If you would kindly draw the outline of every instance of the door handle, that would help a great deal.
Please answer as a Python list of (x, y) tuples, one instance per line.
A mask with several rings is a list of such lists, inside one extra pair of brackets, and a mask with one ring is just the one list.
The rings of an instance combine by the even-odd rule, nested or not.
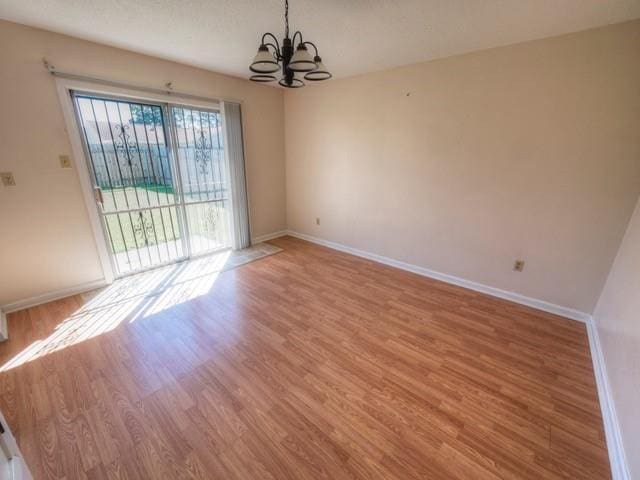
[(103, 208), (104, 206), (104, 201), (102, 191), (100, 187), (95, 185), (94, 190), (94, 195), (96, 202), (100, 204)]

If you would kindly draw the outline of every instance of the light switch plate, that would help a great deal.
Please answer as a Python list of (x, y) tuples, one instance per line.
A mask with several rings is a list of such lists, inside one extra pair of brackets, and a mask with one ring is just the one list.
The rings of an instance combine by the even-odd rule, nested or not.
[(59, 159), (61, 168), (71, 168), (71, 163), (70, 156), (68, 155), (59, 155)]
[(0, 172), (0, 176), (3, 185), (8, 187), (16, 185), (14, 177), (12, 172)]

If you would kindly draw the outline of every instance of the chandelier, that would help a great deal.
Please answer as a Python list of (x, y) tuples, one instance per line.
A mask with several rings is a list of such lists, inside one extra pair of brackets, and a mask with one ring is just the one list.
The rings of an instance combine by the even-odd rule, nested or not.
[[(304, 81), (295, 74), (304, 74), (304, 79), (310, 81), (320, 81), (329, 79), (333, 76), (324, 65), (316, 47), (312, 42), (304, 41), (300, 31), (296, 31), (291, 39), (289, 35), (288, 0), (285, 0), (285, 37), (280, 45), (276, 36), (269, 32), (264, 33), (257, 53), (249, 68), (255, 74), (250, 77), (252, 81), (265, 83), (277, 80), (275, 72), (282, 71), (282, 76), (279, 81), (280, 85), (287, 88), (299, 88), (305, 85)], [(308, 46), (312, 47), (315, 54), (312, 58), (308, 50)]]

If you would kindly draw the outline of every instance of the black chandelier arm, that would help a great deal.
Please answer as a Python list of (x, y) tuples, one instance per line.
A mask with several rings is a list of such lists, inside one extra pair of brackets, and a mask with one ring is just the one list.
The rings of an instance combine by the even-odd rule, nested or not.
[[(270, 45), (274, 48), (276, 52), (278, 57), (282, 56), (281, 55), (281, 52), (279, 42), (276, 36), (269, 32), (265, 32), (262, 37), (261, 44), (265, 45), (266, 46)], [(264, 41), (269, 37), (274, 40), (275, 44), (268, 42)]]
[(296, 36), (298, 36), (300, 37), (299, 44), (303, 44), (304, 43), (303, 41), (302, 34), (300, 31), (296, 31), (293, 36), (292, 39), (292, 46), (294, 47), (294, 51), (296, 46), (295, 43)]
[(319, 56), (318, 49), (314, 43), (309, 41), (305, 41), (300, 43), (306, 46), (307, 45), (311, 45), (313, 48), (315, 52), (315, 56), (317, 57)]
[(264, 43), (262, 44), (268, 47), (270, 47), (269, 46), (273, 48), (274, 52), (273, 51), (273, 56), (276, 60), (280, 60), (282, 58), (278, 47), (272, 43), (268, 42), (266, 43)]

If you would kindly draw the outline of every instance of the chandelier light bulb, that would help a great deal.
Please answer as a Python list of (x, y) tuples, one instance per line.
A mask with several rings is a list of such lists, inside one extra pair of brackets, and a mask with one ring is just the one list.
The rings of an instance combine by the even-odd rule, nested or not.
[(299, 44), (294, 55), (289, 63), (288, 67), (295, 72), (309, 72), (315, 69), (316, 65), (313, 58), (304, 44)]
[(311, 81), (320, 81), (329, 79), (333, 76), (328, 70), (322, 61), (321, 57), (315, 55), (314, 60), (316, 67), (314, 70), (307, 73), (304, 76), (305, 79)]
[(265, 74), (272, 73), (277, 71), (281, 68), (278, 63), (266, 45), (262, 44), (259, 48), (257, 53), (250, 67), (249, 67), (252, 72), (261, 74)]

